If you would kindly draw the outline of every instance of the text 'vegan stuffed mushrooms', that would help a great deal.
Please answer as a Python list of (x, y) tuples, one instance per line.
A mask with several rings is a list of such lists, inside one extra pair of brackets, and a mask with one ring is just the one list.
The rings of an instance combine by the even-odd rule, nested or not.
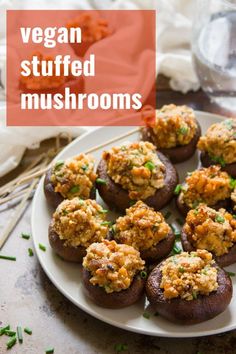
[(197, 143), (201, 134), (201, 130), (199, 124), (196, 119), (194, 112), (190, 107), (184, 106), (177, 106), (173, 104), (164, 106), (156, 112), (154, 121), (146, 122), (147, 126), (142, 129), (142, 139), (153, 143), (159, 151), (168, 156), (170, 160), (174, 163), (182, 162), (190, 158), (196, 150)]
[(98, 177), (97, 182), (97, 186), (99, 193), (102, 198), (111, 208), (115, 208), (121, 211), (125, 211), (133, 203), (137, 200), (142, 200), (148, 205), (158, 210), (165, 206), (171, 199), (178, 180), (177, 172), (166, 156), (156, 151), (154, 145), (148, 142), (135, 142), (115, 147), (103, 153), (103, 157), (98, 166), (97, 171)]

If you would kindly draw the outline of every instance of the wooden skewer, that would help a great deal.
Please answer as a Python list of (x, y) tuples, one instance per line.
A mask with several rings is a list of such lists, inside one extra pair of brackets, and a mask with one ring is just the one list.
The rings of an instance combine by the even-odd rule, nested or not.
[(8, 238), (10, 234), (15, 227), (18, 222), (24, 211), (28, 200), (33, 190), (38, 182), (38, 179), (34, 179), (32, 182), (25, 195), (18, 207), (16, 208), (14, 216), (10, 219), (10, 221), (0, 238), (0, 250)]
[(124, 134), (122, 134), (115, 138), (113, 138), (103, 143), (92, 148), (91, 148), (84, 153), (87, 154), (88, 154), (98, 150), (102, 148), (115, 142), (123, 139), (129, 136), (134, 134), (135, 133), (139, 132), (139, 128), (136, 128)]
[(48, 166), (32, 174), (27, 176), (19, 181), (18, 184), (18, 185), (21, 184), (28, 182), (34, 178), (40, 177), (41, 176), (48, 171), (48, 170), (51, 166), (51, 162)]
[[(115, 138), (113, 138), (101, 144), (91, 148), (84, 152), (86, 154), (88, 154), (98, 150), (108, 145), (125, 138), (135, 133), (139, 132), (139, 128), (136, 128), (132, 130)], [(47, 167), (30, 175), (26, 176), (26, 177), (21, 179), (20, 184), (28, 182), (34, 178), (42, 176), (42, 175), (48, 171), (48, 170), (52, 165), (52, 163), (50, 163)]]
[(10, 201), (25, 194), (27, 191), (27, 190), (25, 187), (24, 189), (8, 196), (4, 198), (0, 198), (0, 205), (1, 205)]
[(28, 175), (41, 169), (42, 169), (43, 166), (45, 166), (45, 162), (44, 162), (39, 165), (32, 168), (29, 173), (28, 169), (21, 174), (17, 177), (6, 184), (0, 188), (0, 195), (4, 195), (4, 194), (12, 192), (15, 188), (15, 187), (20, 180), (24, 177), (28, 176)]

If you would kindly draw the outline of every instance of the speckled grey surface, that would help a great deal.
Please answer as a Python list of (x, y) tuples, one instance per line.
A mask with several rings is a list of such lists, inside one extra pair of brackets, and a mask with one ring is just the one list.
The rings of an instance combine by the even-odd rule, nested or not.
[[(103, 323), (91, 317), (70, 303), (52, 284), (44, 273), (35, 255), (29, 258), (27, 251), (29, 247), (33, 248), (31, 239), (26, 241), (20, 237), (21, 232), (30, 233), (30, 205), (24, 215), (0, 253), (17, 257), (16, 262), (0, 260), (0, 322), (4, 325), (10, 324), (13, 330), (17, 325), (30, 327), (34, 333), (30, 336), (25, 333), (23, 344), (18, 344), (8, 351), (5, 350), (8, 337), (4, 336), (0, 337), (0, 354), (8, 352), (16, 354), (38, 354), (45, 353), (45, 348), (54, 347), (56, 354), (116, 354), (114, 346), (119, 343), (126, 344), (128, 349), (122, 353), (127, 354), (160, 354), (217, 354), (215, 353), (230, 354), (236, 353), (236, 331), (219, 336), (190, 339), (172, 339), (151, 337), (124, 331)], [(13, 210), (0, 211), (0, 231), (2, 231), (6, 222)]]

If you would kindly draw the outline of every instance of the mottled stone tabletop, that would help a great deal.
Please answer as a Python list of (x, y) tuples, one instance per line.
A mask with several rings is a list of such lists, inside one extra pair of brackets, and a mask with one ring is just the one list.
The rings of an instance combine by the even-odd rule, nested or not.
[[(25, 334), (23, 344), (17, 344), (10, 350), (6, 351), (6, 342), (9, 338), (5, 336), (0, 336), (0, 353), (29, 354), (43, 354), (47, 348), (54, 347), (56, 354), (81, 354), (116, 353), (115, 346), (119, 344), (125, 344), (128, 348), (121, 353), (128, 354), (144, 353), (149, 354), (157, 353), (184, 354), (214, 354), (218, 353), (231, 354), (236, 353), (236, 330), (223, 335), (191, 339), (174, 339), (151, 337), (124, 331), (113, 327), (91, 317), (72, 304), (57, 290), (44, 273), (35, 255), (29, 258), (27, 251), (29, 247), (33, 248), (32, 238), (27, 240), (21, 238), (21, 233), (31, 233), (30, 222), (31, 205), (30, 204), (21, 220), (0, 253), (17, 257), (17, 261), (0, 260), (0, 322), (4, 325), (10, 324), (13, 330), (19, 325), (23, 327), (30, 327), (33, 332), (31, 336)], [(14, 209), (0, 210), (0, 233), (4, 227), (4, 225)]]

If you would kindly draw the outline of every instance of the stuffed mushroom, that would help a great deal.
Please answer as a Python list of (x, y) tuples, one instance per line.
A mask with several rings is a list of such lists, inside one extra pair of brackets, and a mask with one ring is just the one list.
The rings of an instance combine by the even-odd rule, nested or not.
[(75, 197), (78, 197), (82, 199), (95, 199), (96, 196), (95, 183), (97, 175), (94, 171), (94, 160), (92, 156), (83, 154), (79, 155), (64, 161), (60, 160), (55, 163), (46, 174), (44, 182), (44, 190), (45, 196), (48, 202), (54, 209), (65, 199), (71, 199)]
[(146, 274), (143, 270), (145, 262), (140, 258), (140, 253), (131, 246), (122, 244), (118, 244), (113, 240), (111, 241), (105, 240), (100, 243), (94, 243), (89, 246), (87, 250), (87, 253), (83, 260), (83, 283), (88, 296), (98, 305), (102, 307), (113, 308), (120, 308), (129, 306), (138, 301), (144, 292), (145, 280), (142, 272)]
[(194, 112), (190, 107), (184, 106), (177, 106), (173, 104), (163, 106), (161, 109), (156, 111), (154, 122), (147, 120), (146, 125), (142, 130), (142, 139), (153, 143), (159, 151), (168, 156), (173, 163), (180, 163), (190, 158), (196, 150), (197, 143), (201, 134), (201, 129), (199, 124), (196, 119)]
[(218, 266), (212, 258), (212, 254), (205, 250), (198, 250), (190, 253), (186, 252), (168, 258), (152, 270), (147, 280), (146, 287), (147, 297), (154, 309), (162, 316), (171, 321), (185, 325), (199, 323), (213, 318), (224, 311), (230, 303), (232, 296), (232, 285), (231, 280), (225, 271)]
[(224, 267), (236, 262), (236, 220), (233, 215), (228, 212), (224, 209), (217, 211), (201, 203), (196, 209), (189, 211), (181, 233), (181, 240), (184, 251), (192, 251), (198, 249), (205, 249), (212, 253), (217, 263), (222, 267)]
[(175, 237), (169, 225), (166, 223), (162, 214), (149, 207), (141, 201), (138, 201), (135, 205), (126, 210), (126, 215), (118, 218), (110, 231), (111, 237), (118, 243), (126, 244), (132, 246), (140, 252), (141, 258), (150, 263), (154, 263), (167, 256), (171, 251), (174, 245)]
[(106, 214), (101, 206), (96, 203), (96, 201), (88, 199), (84, 200), (77, 197), (70, 200), (64, 200), (57, 208), (53, 215), (53, 217), (49, 227), (49, 241), (52, 248), (60, 257), (67, 261), (81, 263), (86, 253), (86, 249), (92, 242), (100, 242), (107, 236), (109, 223), (106, 219)]
[(234, 185), (236, 181), (233, 183), (232, 190), (233, 188), (233, 190), (231, 194), (231, 203), (233, 211), (236, 212), (236, 186)]
[(177, 206), (180, 212), (185, 216), (190, 209), (194, 209), (201, 203), (207, 204), (209, 206), (215, 209), (223, 208), (227, 208), (230, 203), (230, 198), (232, 189), (231, 184), (231, 179), (227, 172), (221, 170), (220, 166), (215, 165), (207, 168), (202, 168), (195, 171), (189, 174), (182, 185), (178, 185), (175, 190), (175, 193), (178, 194), (177, 201)]
[(198, 143), (198, 149), (201, 151), (200, 158), (203, 166), (207, 167), (211, 165), (217, 164), (221, 165), (222, 169), (228, 172), (232, 177), (236, 177), (236, 119), (227, 119), (219, 123), (214, 124), (210, 126), (205, 135), (201, 137)]
[(156, 151), (154, 145), (148, 142), (134, 142), (113, 148), (103, 153), (103, 157), (98, 166), (97, 171), (98, 177), (97, 182), (97, 186), (99, 193), (102, 198), (111, 208), (115, 208), (121, 211), (125, 211), (129, 206), (137, 200), (142, 200), (148, 205), (158, 210), (165, 206), (171, 199), (175, 188), (178, 182), (178, 176), (174, 167), (170, 162), (168, 158), (161, 153)]

